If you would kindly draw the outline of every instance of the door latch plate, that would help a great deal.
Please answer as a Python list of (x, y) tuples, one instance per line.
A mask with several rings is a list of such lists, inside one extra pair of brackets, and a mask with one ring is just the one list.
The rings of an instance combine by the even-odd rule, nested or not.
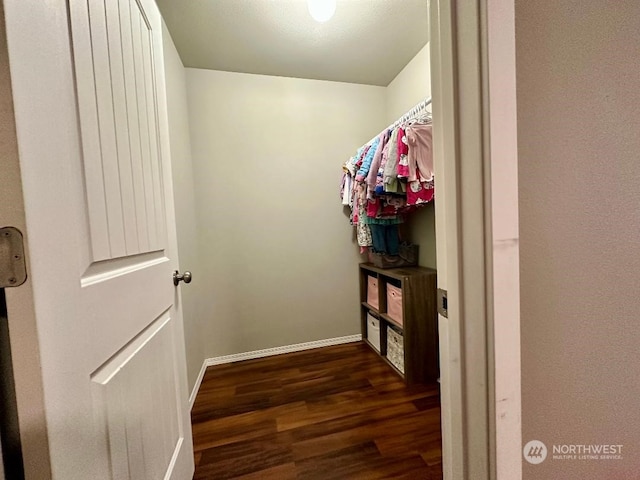
[(448, 319), (448, 308), (447, 291), (439, 288), (437, 290), (437, 304), (438, 308), (437, 309), (439, 314)]
[(20, 231), (13, 227), (0, 228), (0, 288), (15, 287), (22, 285), (27, 279), (26, 263), (24, 258), (23, 237)]

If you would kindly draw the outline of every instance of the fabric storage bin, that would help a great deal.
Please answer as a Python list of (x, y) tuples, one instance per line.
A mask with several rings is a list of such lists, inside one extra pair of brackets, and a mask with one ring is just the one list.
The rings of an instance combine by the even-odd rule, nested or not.
[(387, 358), (400, 372), (404, 374), (404, 350), (403, 337), (402, 333), (389, 326), (387, 329)]
[(368, 313), (367, 316), (367, 339), (372, 346), (380, 353), (380, 324), (378, 319)]
[(377, 309), (379, 309), (379, 303), (378, 290), (379, 278), (369, 275), (367, 283), (367, 303)]
[(402, 296), (402, 289), (391, 284), (387, 284), (387, 315), (395, 321), (401, 325), (402, 325), (403, 321)]

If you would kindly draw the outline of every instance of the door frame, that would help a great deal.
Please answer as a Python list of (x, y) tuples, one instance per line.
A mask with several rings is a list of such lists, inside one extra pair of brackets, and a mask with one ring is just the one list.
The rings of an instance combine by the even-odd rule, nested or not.
[(434, 128), (434, 165), (439, 180), (436, 207), (436, 229), (438, 264), (438, 287), (448, 291), (448, 317), (439, 316), (441, 363), (443, 461), (444, 478), (448, 480), (521, 479), (521, 421), (519, 296), (517, 129), (515, 58), (514, 0), (431, 0), (430, 8), (432, 89)]
[[(32, 282), (29, 276), (26, 283), (18, 287), (5, 289), (8, 324), (10, 332), (10, 344), (15, 387), (15, 400), (18, 411), (18, 423), (25, 479), (51, 479), (44, 398), (44, 389), (40, 367), (40, 353), (36, 320)], [(4, 11), (4, 0), (0, 0), (0, 97), (0, 174), (3, 183), (0, 189), (0, 227), (11, 226), (18, 228), (23, 235), (25, 260), (27, 267), (27, 272), (31, 272), (23, 192), (17, 140)]]

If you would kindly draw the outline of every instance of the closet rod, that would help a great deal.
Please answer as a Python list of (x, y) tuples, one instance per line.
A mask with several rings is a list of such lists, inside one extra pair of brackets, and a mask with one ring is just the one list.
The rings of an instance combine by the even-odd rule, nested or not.
[(417, 115), (428, 107), (432, 102), (432, 98), (430, 97), (415, 105), (415, 106), (378, 134), (364, 145), (370, 145), (381, 133), (394, 128), (404, 122), (414, 119)]

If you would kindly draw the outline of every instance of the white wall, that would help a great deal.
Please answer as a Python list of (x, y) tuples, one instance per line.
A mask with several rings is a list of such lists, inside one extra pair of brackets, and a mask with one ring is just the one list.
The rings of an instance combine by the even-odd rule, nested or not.
[(167, 98), (173, 180), (174, 202), (175, 207), (180, 271), (190, 270), (194, 276), (193, 282), (186, 286), (183, 282), (179, 288), (183, 315), (189, 392), (193, 388), (205, 357), (204, 338), (201, 334), (206, 320), (204, 296), (206, 296), (205, 282), (199, 266), (200, 260), (196, 214), (196, 206), (189, 131), (189, 119), (187, 105), (186, 80), (185, 70), (167, 28), (163, 22), (163, 40)]
[(198, 282), (203, 282), (207, 302), (200, 334), (206, 343), (205, 356), (210, 357), (360, 333), (357, 264), (361, 260), (353, 240), (354, 230), (339, 202), (338, 191), (341, 164), (363, 143), (380, 131), (385, 117), (385, 88), (341, 83), (191, 69), (187, 69), (186, 74), (201, 258), (198, 267)]
[(421, 101), (431, 96), (430, 52), (430, 43), (427, 43), (402, 70), (387, 87), (386, 96), (386, 123), (389, 124), (405, 113), (411, 108)]
[[(430, 44), (427, 43), (386, 88), (386, 121), (385, 126), (393, 122), (422, 100), (431, 96), (430, 53)], [(420, 265), (435, 268), (436, 266), (435, 211), (433, 202), (411, 215), (407, 222), (407, 233), (412, 242), (420, 245)], [(436, 188), (436, 202), (437, 200), (437, 186)]]
[[(640, 420), (638, 371), (640, 367), (640, 301), (639, 209), (640, 95), (640, 3), (636, 0), (620, 0), (614, 3), (591, 0), (516, 0), (516, 30), (521, 286), (522, 404), (523, 442), (536, 439), (546, 443), (550, 455), (540, 466), (523, 462), (524, 479), (577, 478), (637, 479), (640, 471)], [(562, 461), (551, 458), (553, 444), (623, 444), (622, 460)]]

